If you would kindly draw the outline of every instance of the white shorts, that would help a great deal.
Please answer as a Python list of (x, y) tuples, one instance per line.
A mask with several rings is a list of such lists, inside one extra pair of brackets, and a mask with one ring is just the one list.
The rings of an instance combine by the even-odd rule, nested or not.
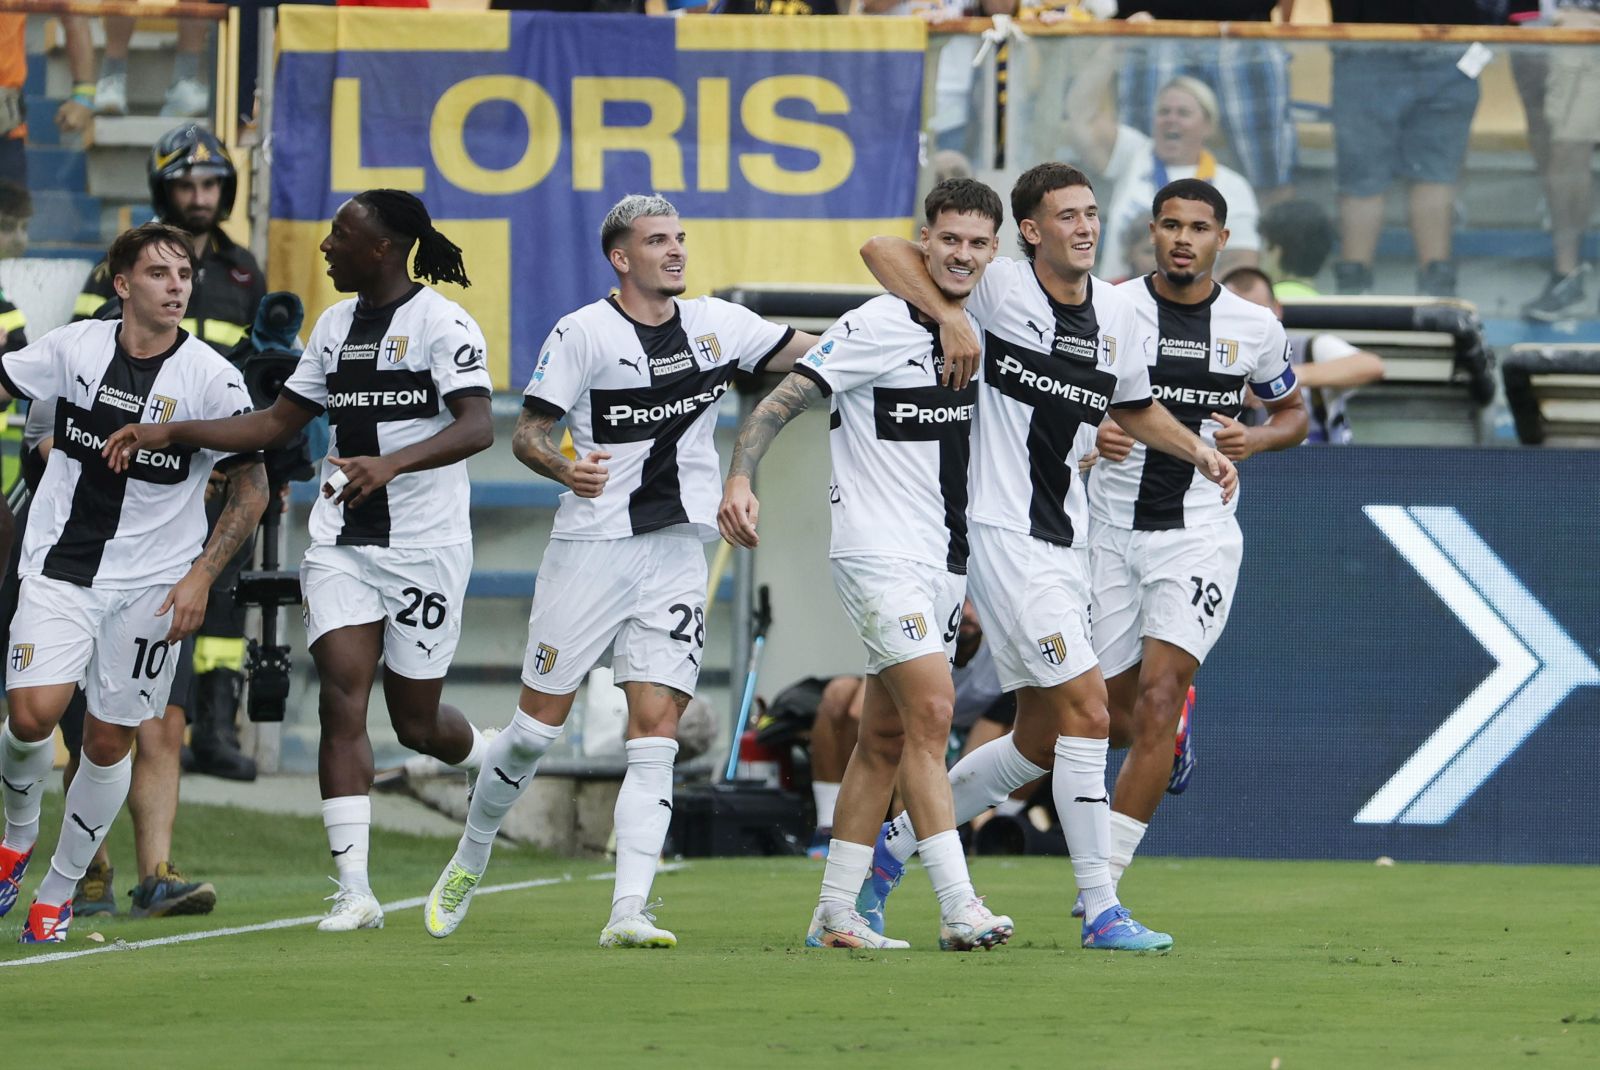
[(650, 682), (694, 695), (703, 655), (708, 574), (703, 544), (695, 534), (660, 531), (614, 540), (551, 540), (539, 565), (521, 682), (539, 692), (562, 695), (574, 692), (610, 647), (615, 683)]
[(7, 690), (70, 683), (83, 685), (90, 714), (102, 721), (131, 728), (164, 714), (183, 644), (165, 641), (172, 622), (172, 609), (159, 618), (156, 613), (172, 589), (172, 584), (124, 590), (99, 590), (35, 575), (22, 578), (17, 607), (12, 622), (7, 677)]
[(1097, 523), (1091, 525), (1090, 548), (1094, 594), (1092, 628), (1096, 654), (1107, 679), (1121, 673), (1142, 661), (1144, 638), (1160, 639), (1186, 651), (1202, 663), (1224, 629), (1236, 588), (1242, 556), (1242, 534), (1235, 519), (1231, 518), (1201, 527), (1141, 533)]
[(992, 643), (995, 664), (1002, 690), (1009, 692), (1022, 687), (1052, 687), (1078, 677), (1097, 665), (1089, 635), (1088, 613), (1090, 598), (1087, 550), (1047, 542), (1026, 534), (977, 523), (970, 525), (970, 590), (988, 643)]
[(930, 654), (941, 654), (948, 660), (953, 659), (966, 587), (966, 577), (941, 568), (910, 560), (876, 556), (855, 556), (830, 559), (833, 575), (843, 607), (867, 648), (866, 674), (874, 675), (889, 667)]
[(386, 669), (409, 679), (435, 679), (445, 676), (460, 638), (463, 602), (474, 559), (471, 542), (428, 548), (314, 545), (307, 550), (300, 570), (308, 648), (329, 631), (385, 620), (383, 654)]

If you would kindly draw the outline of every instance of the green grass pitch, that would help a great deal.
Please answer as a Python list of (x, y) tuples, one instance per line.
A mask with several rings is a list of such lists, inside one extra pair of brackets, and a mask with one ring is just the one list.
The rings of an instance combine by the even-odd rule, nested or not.
[[(977, 888), (1018, 922), (1015, 942), (995, 953), (939, 953), (936, 913), (926, 878), (914, 868), (890, 905), (890, 932), (913, 942), (912, 951), (875, 954), (804, 950), (802, 940), (820, 877), (820, 864), (798, 860), (700, 860), (658, 878), (662, 922), (679, 934), (673, 952), (602, 952), (594, 945), (609, 902), (608, 867), (505, 849), (498, 853), (484, 884), (570, 876), (554, 885), (478, 898), (461, 930), (443, 942), (425, 935), (418, 908), (391, 912), (384, 931), (324, 935), (302, 926), (13, 968), (9, 964), (44, 952), (11, 943), (47, 857), (41, 854), (16, 911), (0, 923), (0, 1063), (7, 1067), (141, 1066), (465, 1066), (479, 1061), (539, 1067), (731, 1066), (1192, 1067), (1531, 1067), (1600, 1065), (1600, 940), (1593, 869), (1140, 859), (1122, 887), (1137, 916), (1176, 935), (1172, 954), (1110, 954), (1080, 950), (1065, 859), (975, 859)], [(205, 919), (75, 921), (67, 950), (159, 937), (317, 914), (330, 888), (319, 822), (190, 805), (180, 814), (178, 859), (219, 886), (219, 909)], [(373, 883), (384, 902), (425, 895), (453, 843), (378, 831), (373, 836)], [(133, 866), (126, 814), (112, 835), (123, 903)], [(45, 814), (46, 855), (60, 810), (55, 796)]]

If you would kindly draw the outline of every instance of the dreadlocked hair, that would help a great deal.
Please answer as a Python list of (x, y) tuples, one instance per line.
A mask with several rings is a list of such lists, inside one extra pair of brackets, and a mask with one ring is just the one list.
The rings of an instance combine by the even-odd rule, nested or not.
[(393, 189), (373, 189), (357, 194), (354, 199), (374, 213), (384, 226), (402, 238), (415, 241), (417, 246), (412, 269), (416, 276), (432, 283), (454, 283), (466, 288), (471, 285), (464, 268), (461, 249), (433, 226), (428, 210), (421, 200), (411, 193)]

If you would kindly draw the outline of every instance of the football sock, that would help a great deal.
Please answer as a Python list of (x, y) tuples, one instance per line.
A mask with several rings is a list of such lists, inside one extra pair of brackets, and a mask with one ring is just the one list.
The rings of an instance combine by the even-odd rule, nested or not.
[(531, 782), (541, 758), (560, 736), (563, 728), (542, 723), (518, 708), (507, 728), (485, 745), (463, 835), (458, 845), (455, 858), (458, 864), (478, 874), (486, 869), (493, 842), (506, 814)]
[(1149, 825), (1122, 813), (1113, 811), (1110, 816), (1111, 848), (1109, 858), (1109, 871), (1113, 884), (1120, 882), (1123, 873), (1129, 865)]
[(475, 771), (482, 768), (488, 748), (488, 743), (483, 734), (477, 727), (469, 725), (473, 734), (473, 740), (468, 756), (456, 764), (455, 768), (471, 771)]
[[(648, 898), (672, 814), (674, 760), (679, 748), (676, 740), (663, 737), (644, 737), (626, 741), (627, 768), (614, 811), (616, 846), (616, 876), (614, 889), (612, 924), (640, 908), (625, 901), (633, 897)], [(632, 907), (619, 915), (617, 909)]]
[(951, 829), (918, 842), (917, 849), (939, 902), (942, 917), (948, 917), (971, 901), (975, 896), (958, 833)]
[(1117, 901), (1107, 864), (1110, 845), (1109, 793), (1104, 782), (1108, 740), (1061, 736), (1056, 740), (1052, 787), (1055, 805), (1062, 824), (1078, 887), (1085, 899), (1086, 918), (1091, 920)]
[(857, 896), (871, 869), (873, 846), (833, 838), (830, 843), (818, 902), (828, 917), (854, 910)]
[(325, 799), (322, 803), (322, 812), (331, 854), (336, 864), (339, 883), (343, 889), (371, 893), (367, 868), (371, 814), (371, 800), (366, 794)]
[(39, 887), (36, 899), (42, 904), (57, 906), (69, 900), (126, 799), (132, 779), (132, 754), (109, 766), (98, 766), (84, 755), (66, 796), (61, 835), (49, 868)]
[(36, 742), (23, 742), (12, 734), (11, 725), (8, 720), (0, 729), (0, 794), (3, 797), (5, 824), (3, 845), (12, 850), (25, 851), (33, 847), (38, 838), (41, 801), (44, 780), (53, 766), (54, 750), (52, 737)]
[(841, 786), (839, 783), (831, 783), (813, 780), (813, 791), (816, 813), (816, 826), (820, 829), (829, 829), (832, 825), (836, 803)]
[[(1047, 771), (1033, 764), (1018, 751), (1009, 733), (978, 748), (960, 760), (950, 771), (956, 825), (963, 824), (990, 808), (1003, 805), (1012, 791), (1046, 775)], [(903, 812), (893, 820), (886, 847), (897, 860), (904, 862), (916, 852), (918, 846), (908, 813)]]

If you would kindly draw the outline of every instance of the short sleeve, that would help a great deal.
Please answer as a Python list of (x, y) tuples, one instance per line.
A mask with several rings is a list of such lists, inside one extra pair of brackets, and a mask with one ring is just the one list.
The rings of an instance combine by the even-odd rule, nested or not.
[(1107, 347), (1108, 339), (1115, 339), (1112, 368), (1117, 380), (1110, 406), (1118, 408), (1137, 408), (1149, 405), (1152, 400), (1148, 355), (1154, 351), (1157, 341), (1152, 330), (1145, 325), (1131, 301), (1124, 298), (1108, 324), (1102, 327), (1102, 348)]
[(34, 400), (60, 396), (68, 369), (64, 355), (58, 352), (55, 344), (54, 331), (35, 342), (19, 350), (0, 356), (0, 386), (13, 397)]
[(1259, 397), (1267, 401), (1275, 401), (1289, 396), (1298, 386), (1291, 364), (1291, 355), (1288, 341), (1281, 324), (1274, 318), (1266, 324), (1266, 331), (1250, 376), (1251, 389)]
[(328, 319), (325, 315), (319, 319), (293, 372), (283, 385), (280, 393), (293, 402), (320, 416), (326, 410), (328, 359), (332, 354), (332, 348), (325, 325)]
[[(793, 328), (766, 320), (744, 307), (730, 302), (719, 302), (723, 313), (718, 322), (718, 333), (725, 331), (731, 336), (718, 341), (724, 352), (734, 356), (739, 368), (746, 372), (758, 372), (788, 343), (795, 333)], [(694, 337), (690, 341), (692, 347), (698, 348), (703, 339)]]
[(524, 408), (530, 411), (559, 418), (572, 408), (588, 385), (592, 372), (589, 341), (582, 327), (569, 317), (558, 322), (541, 347), (539, 357), (524, 392)]
[(492, 397), (492, 385), (487, 368), (487, 351), (486, 342), (479, 326), (465, 311), (457, 307), (452, 308), (430, 340), (429, 359), (430, 369), (441, 398), (445, 402), (462, 397)]
[(976, 286), (966, 300), (964, 307), (981, 325), (988, 325), (1011, 293), (1019, 264), (1017, 260), (1007, 257), (997, 257), (987, 265)]
[(827, 330), (817, 344), (795, 363), (793, 371), (817, 383), (825, 395), (844, 393), (873, 381), (885, 371), (886, 348), (879, 343), (870, 318), (859, 308), (842, 317)]

